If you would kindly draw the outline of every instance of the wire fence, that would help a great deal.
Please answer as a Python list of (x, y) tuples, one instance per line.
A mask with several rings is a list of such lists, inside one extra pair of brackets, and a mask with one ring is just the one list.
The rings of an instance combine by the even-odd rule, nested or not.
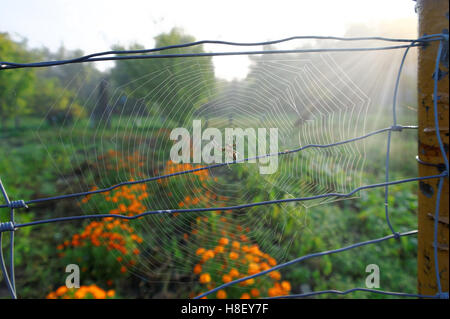
[[(392, 111), (393, 121), (392, 126), (357, 137), (330, 144), (310, 144), (295, 149), (191, 169), (170, 174), (151, 177), (134, 181), (123, 182), (103, 189), (28, 200), (20, 200), (10, 201), (4, 186), (0, 179), (0, 187), (5, 203), (0, 208), (10, 209), (10, 221), (0, 223), (0, 248), (2, 247), (2, 237), (4, 232), (10, 232), (10, 258), (8, 270), (1, 248), (0, 252), (0, 262), (4, 280), (12, 298), (17, 298), (15, 283), (14, 264), (14, 232), (21, 228), (44, 224), (89, 219), (99, 219), (109, 217), (125, 219), (138, 219), (148, 215), (235, 210), (264, 205), (306, 201), (327, 197), (344, 198), (364, 190), (385, 187), (385, 218), (391, 234), (384, 237), (357, 243), (337, 249), (319, 252), (300, 257), (258, 273), (228, 282), (195, 297), (201, 298), (232, 285), (275, 271), (311, 258), (334, 254), (352, 249), (393, 239), (416, 235), (419, 231), (397, 232), (390, 221), (388, 196), (390, 186), (399, 184), (431, 179), (439, 179), (436, 197), (434, 224), (434, 261), (437, 290), (437, 295), (425, 295), (386, 291), (363, 288), (355, 288), (344, 291), (328, 290), (271, 297), (271, 299), (308, 297), (326, 294), (346, 295), (356, 291), (400, 297), (433, 298), (448, 298), (448, 292), (442, 291), (438, 259), (438, 227), (440, 202), (444, 181), (448, 177), (449, 165), (446, 152), (440, 134), (437, 103), (439, 74), (439, 65), (445, 49), (444, 44), (448, 44), (448, 34), (430, 34), (417, 39), (399, 39), (379, 37), (360, 37), (356, 38), (313, 36), (297, 36), (273, 41), (246, 43), (208, 40), (143, 50), (113, 51), (100, 52), (73, 59), (32, 63), (0, 62), (0, 71), (10, 69), (45, 67), (67, 64), (112, 60), (203, 57), (208, 56), (273, 54), (327, 52), (343, 52), (405, 49), (398, 72), (394, 90)], [(132, 216), (116, 214), (93, 214), (36, 220), (25, 223), (16, 223), (14, 219), (15, 211), (38, 203), (86, 196), (94, 194), (108, 192), (121, 186), (146, 183), (203, 170), (210, 170), (227, 165), (232, 165), (272, 156), (281, 156), (302, 151), (309, 148), (328, 148), (364, 139), (387, 132), (387, 147), (385, 165), (385, 182), (358, 187), (347, 193), (327, 193), (314, 196), (272, 200), (225, 207), (214, 207), (183, 209), (169, 209), (148, 211)], [(405, 60), (410, 48), (423, 46), (432, 41), (439, 41), (439, 48), (436, 56), (435, 71), (433, 75), (434, 85), (433, 106), (435, 131), (443, 161), (439, 174), (392, 181), (389, 180), (389, 164), (392, 132), (402, 132), (403, 130), (418, 129), (418, 126), (404, 126), (397, 123), (396, 107), (400, 78)], [(372, 47), (281, 50), (216, 52), (180, 54), (148, 54), (178, 48), (182, 48), (206, 44), (216, 44), (234, 46), (258, 46), (276, 44), (289, 41), (305, 39), (348, 41), (364, 41), (375, 40), (388, 42), (405, 43), (400, 45)], [(428, 164), (417, 158), (419, 163)]]

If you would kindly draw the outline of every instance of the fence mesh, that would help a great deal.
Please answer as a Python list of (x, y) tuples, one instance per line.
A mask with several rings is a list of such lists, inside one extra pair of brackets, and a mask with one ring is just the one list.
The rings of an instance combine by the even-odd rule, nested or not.
[[(0, 71), (9, 69), (47, 67), (66, 64), (114, 60), (169, 58), (184, 58), (208, 56), (243, 55), (331, 52), (372, 51), (400, 49), (405, 49), (398, 71), (394, 90), (392, 110), (393, 122), (390, 127), (374, 131), (364, 135), (330, 144), (310, 144), (290, 150), (201, 167), (193, 169), (116, 184), (106, 188), (89, 191), (28, 200), (10, 200), (6, 189), (0, 179), (0, 187), (5, 204), (0, 205), (1, 209), (10, 209), (10, 220), (0, 223), (0, 248), (4, 231), (10, 233), (10, 262), (8, 268), (1, 248), (0, 251), (0, 262), (4, 280), (12, 298), (17, 298), (15, 283), (14, 264), (14, 232), (21, 228), (45, 224), (87, 219), (99, 219), (108, 217), (124, 219), (138, 219), (148, 215), (235, 210), (264, 205), (270, 205), (291, 202), (309, 201), (321, 198), (342, 198), (349, 197), (363, 190), (378, 188), (385, 188), (385, 218), (391, 234), (384, 237), (357, 243), (337, 249), (319, 252), (299, 257), (261, 272), (234, 280), (214, 288), (196, 297), (201, 298), (232, 285), (284, 268), (311, 258), (334, 254), (360, 247), (403, 237), (416, 235), (418, 231), (397, 232), (390, 221), (388, 195), (390, 186), (399, 184), (431, 179), (439, 179), (434, 216), (434, 260), (437, 290), (437, 295), (426, 295), (387, 291), (363, 288), (355, 288), (343, 291), (331, 290), (317, 291), (308, 293), (277, 296), (269, 298), (296, 298), (330, 294), (345, 295), (356, 291), (400, 297), (435, 298), (448, 298), (448, 292), (442, 292), (437, 254), (438, 244), (437, 235), (441, 195), (445, 178), (448, 178), (449, 167), (447, 155), (440, 134), (437, 103), (439, 74), (439, 64), (446, 48), (444, 44), (448, 45), (448, 34), (434, 34), (415, 39), (399, 39), (379, 37), (360, 37), (356, 38), (309, 36), (297, 36), (273, 41), (249, 43), (242, 43), (222, 41), (200, 41), (145, 50), (107, 51), (88, 55), (74, 59), (33, 63), (0, 62)], [(225, 207), (214, 207), (183, 209), (170, 209), (146, 211), (133, 216), (114, 214), (92, 214), (36, 220), (25, 223), (16, 223), (14, 219), (15, 211), (41, 202), (61, 200), (108, 192), (121, 186), (146, 183), (203, 170), (212, 170), (219, 167), (233, 165), (272, 156), (281, 156), (311, 148), (328, 148), (364, 139), (387, 132), (387, 146), (385, 162), (385, 182), (357, 187), (348, 193), (326, 193), (314, 196), (264, 201)], [(433, 108), (436, 135), (444, 164), (440, 174), (390, 181), (389, 174), (389, 165), (392, 133), (419, 128), (415, 126), (398, 125), (396, 107), (400, 78), (405, 60), (410, 48), (423, 46), (432, 41), (438, 41), (439, 45), (433, 77), (434, 83)], [(216, 44), (234, 46), (256, 46), (276, 44), (299, 39), (354, 41), (376, 40), (403, 44), (398, 45), (375, 47), (303, 49), (289, 50), (243, 51), (178, 54), (148, 54), (176, 48), (182, 48), (206, 44)]]

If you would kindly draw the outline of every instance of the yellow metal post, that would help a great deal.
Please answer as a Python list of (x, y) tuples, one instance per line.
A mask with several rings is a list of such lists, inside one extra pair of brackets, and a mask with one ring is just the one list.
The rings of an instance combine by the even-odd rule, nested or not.
[[(441, 173), (443, 160), (439, 147), (434, 123), (433, 100), (433, 76), (439, 42), (431, 42), (424, 47), (419, 47), (418, 62), (418, 118), (419, 128), (418, 137), (419, 141), (418, 154), (420, 160), (433, 165), (427, 165), (419, 162), (419, 176), (435, 175)], [(420, 294), (433, 295), (438, 292), (436, 281), (433, 240), (434, 236), (434, 215), (436, 200), (436, 195), (439, 181), (437, 179), (420, 181), (418, 201), (419, 206), (418, 227), (419, 231), (418, 238), (418, 290)], [(448, 293), (449, 279), (449, 182), (447, 177), (444, 182), (440, 204), (438, 227), (438, 260), (442, 291)], [(419, 17), (419, 36), (441, 33), (449, 28), (449, 4), (447, 0), (417, 0), (416, 10)], [(449, 135), (449, 83), (448, 66), (441, 63), (441, 78), (438, 83), (438, 114), (441, 137), (448, 155)]]

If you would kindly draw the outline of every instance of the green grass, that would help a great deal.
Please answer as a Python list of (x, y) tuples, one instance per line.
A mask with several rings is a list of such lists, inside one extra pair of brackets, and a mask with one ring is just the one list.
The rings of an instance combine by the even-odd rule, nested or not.
[[(102, 135), (90, 128), (87, 120), (78, 121), (72, 126), (53, 128), (35, 118), (23, 119), (21, 128), (14, 128), (12, 121), (1, 133), (0, 146), (4, 155), (0, 157), (0, 175), (11, 199), (29, 199), (86, 190), (86, 185), (107, 185), (122, 180), (124, 176), (106, 176), (99, 168), (95, 169), (88, 165), (110, 148), (118, 148), (130, 153), (135, 150), (151, 159), (161, 159), (156, 163), (151, 163), (151, 167), (161, 167), (168, 158), (169, 140), (158, 135), (158, 131), (169, 124), (156, 119), (140, 121), (140, 126), (129, 127), (127, 123), (137, 123), (131, 118), (113, 118), (110, 128), (102, 130)], [(246, 210), (233, 215), (241, 223), (252, 227), (251, 238), (267, 252), (281, 262), (314, 252), (336, 248), (389, 234), (384, 215), (384, 193), (382, 188), (361, 192), (358, 198), (324, 204), (306, 208), (299, 203), (261, 207)], [(283, 270), (283, 277), (291, 282), (294, 292), (302, 292), (306, 287), (312, 290), (333, 289), (343, 290), (355, 287), (364, 287), (366, 265), (374, 263), (379, 265), (381, 274), (381, 289), (414, 293), (416, 289), (416, 261), (417, 243), (415, 237), (408, 237), (321, 258), (315, 258)], [(43, 225), (16, 231), (16, 270), (18, 295), (22, 297), (43, 297), (52, 289), (63, 282), (64, 272), (57, 256), (56, 245), (79, 230), (83, 222)], [(285, 195), (281, 190), (272, 188), (253, 171), (255, 167), (244, 164), (218, 170), (218, 176), (230, 185), (237, 185), (246, 191), (233, 197), (234, 202), (253, 202), (278, 198)], [(402, 184), (391, 188), (389, 200), (391, 205), (392, 222), (398, 232), (417, 228), (417, 184)], [(417, 148), (416, 131), (407, 131), (399, 133), (393, 132), (392, 153), (390, 164), (391, 180), (416, 176), (417, 168), (414, 159)], [(362, 182), (366, 184), (384, 181), (384, 167), (386, 143), (386, 133), (366, 140), (365, 145), (366, 154)], [(17, 212), (17, 221), (22, 222), (44, 218), (83, 214), (74, 200), (47, 203)], [(135, 287), (141, 285), (136, 277), (124, 282), (117, 289), (123, 297), (136, 297)], [(291, 171), (299, 170), (295, 156), (305, 156), (299, 153), (287, 158), (280, 158), (284, 169)], [(172, 296), (186, 297), (186, 287), (170, 286)], [(361, 293), (355, 293), (344, 298), (387, 298)], [(0, 217), (2, 221), (7, 220), (9, 212), (1, 210)], [(168, 277), (162, 273), (159, 278), (151, 277), (155, 281), (164, 281)], [(155, 290), (149, 289), (143, 296), (151, 297)], [(171, 241), (173, 253), (181, 254)], [(259, 123), (249, 123), (248, 127), (257, 127)], [(158, 199), (153, 205), (157, 206), (164, 203)], [(8, 296), (2, 289), (3, 297)], [(149, 176), (155, 173), (148, 171)]]

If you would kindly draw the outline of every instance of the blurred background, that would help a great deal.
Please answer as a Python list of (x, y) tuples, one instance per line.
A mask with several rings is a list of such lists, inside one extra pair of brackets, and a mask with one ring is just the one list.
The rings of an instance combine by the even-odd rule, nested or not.
[[(203, 127), (279, 128), (279, 150), (290, 149), (313, 143), (327, 144), (362, 135), (392, 125), (392, 103), (395, 81), (404, 49), (380, 51), (231, 56), (94, 62), (41, 68), (0, 71), (0, 176), (12, 200), (32, 199), (108, 187), (113, 184), (189, 169), (198, 164), (177, 164), (170, 161), (170, 131), (178, 126), (191, 130), (193, 119), (201, 119)], [(18, 297), (28, 298), (188, 298), (224, 283), (309, 253), (325, 250), (390, 234), (384, 218), (383, 189), (373, 189), (343, 200), (325, 199), (232, 211), (150, 216), (133, 222), (106, 220), (43, 225), (16, 231), (16, 272)], [(413, 1), (231, 1), (223, 2), (201, 1), (20, 1), (2, 2), (0, 14), (0, 61), (21, 62), (68, 59), (100, 51), (150, 48), (203, 40), (259, 42), (299, 35), (336, 36), (377, 36), (417, 39), (417, 18)], [(385, 180), (386, 135), (381, 134), (365, 140), (328, 149), (313, 149), (279, 158), (276, 174), (260, 175), (255, 164), (240, 164), (156, 182), (120, 188), (110, 192), (82, 198), (42, 203), (17, 212), (16, 222), (83, 214), (105, 213), (133, 215), (155, 209), (217, 207), (282, 198), (304, 197), (333, 192), (348, 192), (357, 187)], [(376, 263), (381, 269), (381, 289), (415, 293), (416, 289), (416, 238), (403, 239), (317, 259), (221, 291), (210, 298), (254, 298), (327, 289), (364, 287), (367, 265)], [(165, 51), (169, 53), (188, 53), (315, 48), (376, 47), (393, 44), (379, 41), (296, 40), (277, 45), (249, 47), (206, 45)], [(392, 180), (416, 176), (417, 135), (412, 130), (393, 134), (390, 174)], [(406, 59), (400, 82), (397, 113), (401, 125), (417, 124), (416, 53), (413, 48)], [(398, 232), (417, 228), (416, 184), (403, 184), (391, 188), (390, 199), (392, 220)], [(64, 285), (66, 264), (80, 265), (82, 289), (68, 291)], [(387, 298), (359, 293), (339, 298)], [(0, 221), (8, 220), (9, 211), (1, 210)], [(2, 281), (0, 297), (9, 296)]]

